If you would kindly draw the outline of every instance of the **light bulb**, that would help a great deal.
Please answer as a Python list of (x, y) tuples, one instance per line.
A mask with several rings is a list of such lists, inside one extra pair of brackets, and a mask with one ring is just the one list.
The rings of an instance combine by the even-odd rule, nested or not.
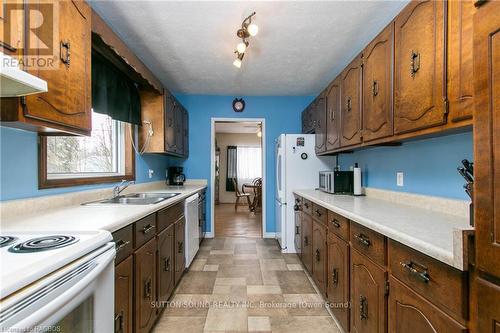
[(241, 68), (242, 62), (239, 58), (236, 58), (233, 63), (234, 66), (238, 68)]
[(256, 36), (258, 33), (258, 26), (256, 24), (252, 23), (253, 24), (250, 24), (247, 28), (248, 33), (252, 36)]
[(259, 138), (262, 137), (262, 133), (259, 129), (259, 133), (258, 131), (257, 135)]
[(247, 46), (246, 45), (244, 42), (240, 42), (239, 45), (238, 43), (236, 48), (238, 52), (239, 54), (240, 52), (240, 54), (245, 52)]

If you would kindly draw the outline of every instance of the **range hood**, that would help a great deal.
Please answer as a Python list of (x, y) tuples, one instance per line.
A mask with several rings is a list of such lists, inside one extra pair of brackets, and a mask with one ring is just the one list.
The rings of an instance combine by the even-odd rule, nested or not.
[(46, 92), (48, 91), (47, 82), (35, 76), (24, 71), (19, 68), (19, 61), (16, 59), (6, 55), (0, 52), (0, 58), (1, 62), (0, 67), (0, 97), (14, 97)]

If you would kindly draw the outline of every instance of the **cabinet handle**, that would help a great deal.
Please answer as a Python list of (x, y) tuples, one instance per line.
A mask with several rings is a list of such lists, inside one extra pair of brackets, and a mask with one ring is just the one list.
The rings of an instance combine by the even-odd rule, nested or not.
[(149, 224), (145, 226), (144, 225), (142, 232), (145, 234), (149, 233), (151, 230), (155, 228), (155, 226), (150, 224)]
[(330, 109), (330, 117), (331, 121), (334, 121), (335, 119), (335, 113), (333, 109)]
[(309, 245), (308, 236), (304, 236), (304, 246), (308, 246)]
[(170, 257), (166, 258), (164, 258), (164, 271), (169, 272), (170, 270)]
[(295, 204), (294, 207), (294, 211), (298, 212), (299, 210), (300, 212), (300, 206), (297, 204)]
[(352, 110), (352, 101), (351, 97), (347, 97), (346, 104), (346, 111), (349, 112)]
[(373, 79), (372, 88), (372, 93), (373, 97), (377, 96), (378, 94), (378, 81), (374, 80)]
[(150, 277), (145, 281), (144, 286), (144, 292), (145, 298), (151, 299), (152, 293), (152, 278)]
[(420, 264), (410, 261), (406, 261), (404, 262), (400, 262), (400, 263), (404, 269), (405, 268), (410, 274), (415, 276), (421, 280), (422, 282), (427, 283), (430, 281), (430, 275), (429, 275), (427, 267), (424, 266)]
[(417, 73), (420, 68), (420, 53), (417, 52), (412, 50), (411, 53), (410, 70), (410, 74), (412, 78), (414, 78), (416, 73)]
[(125, 312), (121, 311), (117, 314), (116, 315), (114, 320), (115, 324), (115, 333), (122, 333), (123, 331), (123, 321), (124, 313)]
[(332, 275), (332, 284), (335, 288), (338, 284), (338, 270), (335, 268), (333, 268)]
[(178, 242), (178, 253), (180, 253), (178, 254), (183, 253), (183, 242)]
[(366, 296), (360, 295), (360, 306), (359, 304), (360, 318), (361, 320), (365, 320), (368, 319), (368, 305)]
[(338, 221), (339, 220), (334, 219), (331, 221), (331, 225), (332, 223), (334, 227), (338, 228), (342, 227), (341, 226)]
[(319, 210), (318, 208), (315, 212), (318, 217), (321, 217), (322, 215), (322, 214)]
[(362, 234), (355, 234), (354, 236), (358, 241), (361, 244), (367, 247), (368, 247), (372, 244), (371, 243), (369, 239), (369, 238)]
[(295, 226), (295, 235), (299, 235), (299, 226)]
[(315, 258), (318, 263), (320, 260), (320, 253), (319, 249), (316, 249)]
[(304, 203), (304, 206), (308, 209), (309, 208), (309, 204), (308, 203)]
[(70, 63), (70, 42), (68, 41), (61, 41), (60, 44), (60, 58), (63, 63), (68, 67), (69, 67)]
[(129, 244), (130, 244), (130, 241), (127, 241), (119, 240), (115, 243), (116, 253), (118, 253)]

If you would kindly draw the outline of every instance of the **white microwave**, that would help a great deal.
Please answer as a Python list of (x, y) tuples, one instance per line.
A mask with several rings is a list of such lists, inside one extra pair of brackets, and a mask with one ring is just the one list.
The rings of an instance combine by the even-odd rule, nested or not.
[(319, 190), (328, 193), (332, 193), (353, 194), (353, 171), (319, 171)]

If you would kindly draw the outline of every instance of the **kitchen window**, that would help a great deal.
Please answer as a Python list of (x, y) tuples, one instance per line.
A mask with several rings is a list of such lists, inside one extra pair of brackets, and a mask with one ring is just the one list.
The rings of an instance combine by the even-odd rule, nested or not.
[(130, 125), (113, 119), (106, 115), (92, 112), (92, 132), (90, 137), (66, 136), (40, 136), (40, 175), (39, 188), (45, 188), (69, 186), (119, 181), (123, 179), (134, 180), (133, 164), (133, 154), (131, 144)]

